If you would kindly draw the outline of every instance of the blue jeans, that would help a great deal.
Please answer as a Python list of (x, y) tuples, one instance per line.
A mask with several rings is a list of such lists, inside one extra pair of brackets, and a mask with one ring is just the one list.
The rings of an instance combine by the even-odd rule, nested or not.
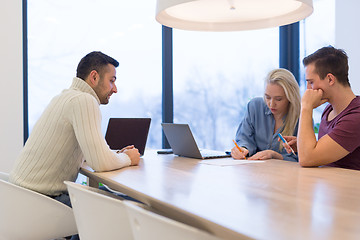
[(105, 186), (99, 186), (99, 189), (104, 191), (109, 192), (124, 199), (124, 200), (128, 200), (140, 203), (143, 203), (138, 200), (122, 193), (120, 192), (116, 192), (109, 188)]
[[(58, 196), (54, 197), (52, 197), (52, 198), (72, 208), (72, 207), (69, 194), (67, 193), (65, 193)], [(71, 236), (71, 240), (78, 240), (80, 239), (78, 234)]]
[(62, 194), (58, 196), (52, 197), (54, 199), (72, 208), (72, 207), (69, 194), (67, 193), (63, 193), (65, 194)]

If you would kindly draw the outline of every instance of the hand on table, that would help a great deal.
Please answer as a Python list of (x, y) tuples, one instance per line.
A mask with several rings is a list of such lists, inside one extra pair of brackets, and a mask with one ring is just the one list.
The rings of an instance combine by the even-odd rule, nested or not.
[(245, 159), (249, 152), (246, 148), (240, 147), (242, 151), (242, 153), (236, 146), (231, 149), (231, 156), (235, 159), (239, 159), (237, 160), (244, 159)]
[(131, 166), (134, 166), (139, 164), (140, 158), (140, 154), (137, 148), (134, 147), (134, 145), (129, 145), (131, 146), (127, 146), (120, 150), (119, 153), (124, 153), (128, 155), (131, 161)]
[(258, 152), (252, 156), (247, 159), (249, 160), (258, 160), (275, 159), (283, 159), (282, 155), (272, 150), (266, 150)]

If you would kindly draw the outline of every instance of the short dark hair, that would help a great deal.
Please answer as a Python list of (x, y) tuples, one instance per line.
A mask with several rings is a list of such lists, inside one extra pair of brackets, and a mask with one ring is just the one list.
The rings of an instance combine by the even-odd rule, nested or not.
[(329, 73), (333, 74), (343, 86), (351, 86), (348, 77), (348, 72), (349, 68), (348, 63), (348, 57), (345, 51), (341, 49), (337, 49), (332, 46), (328, 46), (320, 49), (308, 56), (303, 59), (303, 63), (305, 67), (310, 64), (315, 63), (315, 70), (321, 79), (324, 79), (327, 75)]
[(111, 57), (99, 51), (93, 51), (88, 54), (84, 57), (82, 58), (78, 65), (77, 70), (76, 77), (80, 78), (84, 80), (87, 78), (91, 71), (95, 70), (100, 74), (98, 75), (102, 76), (104, 67), (105, 67), (109, 64), (111, 64), (115, 67), (119, 67), (119, 62)]

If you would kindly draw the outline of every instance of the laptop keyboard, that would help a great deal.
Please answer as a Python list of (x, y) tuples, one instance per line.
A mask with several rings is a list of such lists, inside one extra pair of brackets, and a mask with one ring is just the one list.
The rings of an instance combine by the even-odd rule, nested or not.
[(230, 155), (225, 154), (225, 152), (218, 151), (212, 150), (211, 150), (204, 149), (200, 150), (200, 152), (202, 156), (202, 157), (207, 158), (214, 158), (225, 157), (229, 157)]

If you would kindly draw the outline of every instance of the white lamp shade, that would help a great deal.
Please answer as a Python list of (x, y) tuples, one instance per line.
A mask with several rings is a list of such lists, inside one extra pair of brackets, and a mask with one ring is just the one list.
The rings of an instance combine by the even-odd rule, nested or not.
[(157, 0), (156, 15), (156, 20), (163, 25), (173, 28), (198, 31), (229, 31), (248, 30), (280, 26), (290, 24), (301, 20), (310, 15), (313, 11), (313, 7), (312, 0)]

